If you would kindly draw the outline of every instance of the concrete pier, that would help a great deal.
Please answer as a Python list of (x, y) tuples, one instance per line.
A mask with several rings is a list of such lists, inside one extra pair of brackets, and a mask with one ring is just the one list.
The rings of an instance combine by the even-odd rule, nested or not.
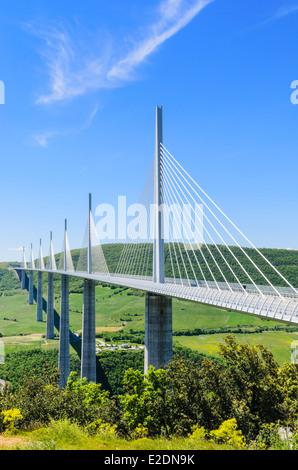
[(169, 297), (148, 293), (146, 294), (145, 319), (145, 348), (144, 373), (146, 374), (150, 365), (157, 369), (168, 364), (172, 359), (172, 299)]
[(40, 270), (38, 273), (37, 298), (37, 302), (36, 321), (42, 322), (43, 320), (43, 290), (42, 286), (43, 280), (43, 274)]
[(83, 306), (83, 321), (82, 330), (83, 328), (82, 341), (81, 366), (81, 378), (87, 378), (88, 382), (96, 382), (96, 362), (95, 339), (95, 285), (94, 281), (85, 278), (84, 283)]
[(21, 272), (21, 289), (24, 290), (26, 289), (26, 274), (25, 270), (27, 267), (25, 252), (25, 247), (23, 247), (23, 261), (22, 265), (23, 269)]
[(34, 301), (33, 296), (33, 271), (30, 271), (29, 276), (29, 297), (28, 301), (29, 305), (33, 305)]
[(46, 339), (54, 339), (54, 276), (52, 273), (48, 273), (48, 282), (47, 303), (47, 314), (46, 333)]
[(22, 270), (21, 273), (21, 289), (24, 290), (26, 289), (26, 274), (25, 270)]
[(60, 324), (59, 351), (59, 358), (58, 367), (60, 372), (60, 376), (59, 383), (60, 388), (64, 388), (66, 386), (67, 382), (70, 372), (70, 362), (69, 339), (69, 277), (66, 275), (61, 275), (61, 299), (60, 320)]

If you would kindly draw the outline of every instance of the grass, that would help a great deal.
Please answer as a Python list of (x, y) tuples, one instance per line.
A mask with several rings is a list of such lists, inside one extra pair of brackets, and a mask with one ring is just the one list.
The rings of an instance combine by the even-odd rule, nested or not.
[[(238, 343), (244, 343), (252, 345), (257, 345), (261, 344), (271, 351), (276, 361), (281, 364), (291, 362), (291, 356), (292, 352), (291, 347), (291, 343), (298, 340), (298, 333), (291, 333), (280, 331), (263, 331), (265, 332), (252, 334), (234, 334)], [(216, 357), (219, 357), (219, 344), (223, 342), (223, 340), (226, 335), (222, 334), (212, 334), (213, 335), (190, 336), (181, 336), (173, 338), (174, 342), (184, 347), (190, 348), (200, 353)]]
[(123, 451), (132, 450), (136, 451), (145, 450), (166, 450), (170, 451), (179, 450), (232, 450), (231, 446), (222, 444), (218, 444), (202, 439), (195, 439), (174, 437), (169, 439), (165, 438), (158, 438), (154, 439), (144, 438), (132, 440), (121, 438), (116, 435), (103, 434), (91, 435), (82, 428), (66, 420), (52, 422), (48, 427), (41, 428), (30, 432), (23, 432), (15, 436), (0, 436), (0, 450), (9, 449), (30, 450), (104, 450)]

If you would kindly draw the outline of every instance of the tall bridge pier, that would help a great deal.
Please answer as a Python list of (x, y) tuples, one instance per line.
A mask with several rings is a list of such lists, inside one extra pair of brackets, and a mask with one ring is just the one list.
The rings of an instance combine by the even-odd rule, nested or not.
[(42, 322), (43, 320), (43, 274), (42, 270), (44, 270), (44, 263), (42, 253), (42, 248), (41, 241), (40, 239), (39, 260), (38, 283), (37, 288), (37, 305), (36, 320)]
[(30, 271), (29, 274), (29, 297), (28, 301), (29, 305), (33, 305), (34, 301), (33, 296), (33, 289), (34, 285), (33, 275), (33, 271)]
[(168, 364), (172, 358), (172, 301), (171, 297), (147, 293), (145, 303), (145, 345), (144, 368), (144, 373), (146, 374), (150, 366), (152, 366), (157, 369)]
[(30, 258), (31, 266), (30, 264), (31, 269), (29, 273), (29, 296), (28, 301), (29, 305), (33, 305), (34, 301), (33, 289), (34, 287), (34, 278), (32, 269), (36, 268), (35, 267), (35, 263), (34, 260), (32, 242), (31, 245), (31, 249)]
[[(82, 346), (81, 359), (81, 377), (86, 378), (90, 382), (96, 382), (96, 361), (95, 338), (95, 282), (89, 279), (84, 279), (83, 304)], [(87, 261), (87, 270), (88, 274), (92, 274), (92, 259), (91, 222), (91, 194), (89, 194), (88, 226), (88, 238)]]
[(54, 339), (54, 276), (52, 273), (48, 273), (48, 282), (47, 303), (47, 315), (46, 334), (46, 339)]
[[(172, 299), (165, 296), (147, 293), (145, 307), (145, 344), (144, 373), (146, 374), (151, 364), (156, 369), (166, 365), (172, 358)], [(153, 281), (161, 284), (165, 283), (164, 262), (164, 245), (163, 222), (163, 202), (164, 204), (162, 177), (161, 158), (161, 147), (163, 140), (162, 117), (162, 107), (156, 107), (156, 114), (155, 154), (154, 171), (154, 204), (155, 208), (154, 219), (153, 269)]]
[[(48, 273), (48, 280), (47, 303), (47, 316), (46, 335), (46, 339), (54, 339), (54, 277), (53, 273)], [(52, 240), (52, 232), (50, 232), (50, 247), (49, 262), (49, 266), (50, 270), (53, 270), (55, 263)]]
[[(22, 270), (21, 273), (21, 289), (24, 290), (26, 289), (26, 274), (25, 270)], [(23, 247), (23, 267), (26, 268), (26, 262), (25, 251), (25, 247)]]
[(70, 352), (69, 348), (70, 344), (69, 339), (69, 276), (63, 274), (61, 277), (61, 298), (60, 317), (59, 340), (59, 354), (58, 367), (60, 372), (59, 385), (62, 389), (66, 386), (67, 382), (70, 372)]
[(96, 361), (95, 338), (95, 285), (94, 281), (87, 279), (84, 280), (83, 305), (83, 330), (82, 339), (81, 362), (81, 378), (87, 378), (88, 382), (96, 382)]
[(38, 321), (42, 322), (43, 320), (43, 285), (42, 287), (43, 281), (43, 273), (40, 271), (38, 271), (38, 275), (37, 294), (37, 304), (36, 317), (36, 321)]

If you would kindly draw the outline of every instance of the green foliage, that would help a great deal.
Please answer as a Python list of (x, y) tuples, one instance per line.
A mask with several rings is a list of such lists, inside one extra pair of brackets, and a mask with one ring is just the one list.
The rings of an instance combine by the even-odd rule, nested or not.
[[(53, 374), (57, 368), (58, 360), (58, 351), (54, 350), (44, 351), (40, 349), (34, 349), (30, 350), (26, 350), (9, 353), (5, 356), (5, 363), (0, 366), (0, 378), (7, 380), (11, 383), (14, 390), (18, 390), (26, 378), (26, 376), (30, 377), (33, 373), (35, 377), (42, 378), (46, 372), (46, 374)], [(71, 355), (70, 360), (71, 370), (78, 372), (80, 371), (80, 361), (76, 356)]]
[[(186, 362), (182, 357), (171, 362), (167, 369), (155, 371), (151, 368), (146, 376), (139, 371), (130, 370), (126, 372), (124, 383), (125, 387), (125, 394), (120, 397), (120, 402), (124, 412), (124, 419), (130, 429), (134, 429), (141, 424), (148, 429), (149, 436), (165, 434), (170, 435), (174, 434), (183, 435), (189, 434), (194, 425), (205, 428), (208, 432), (219, 426), (224, 422), (231, 419), (235, 419), (244, 436), (251, 440), (255, 438), (263, 424), (272, 422), (276, 423), (284, 418), (284, 407), (286, 406), (288, 393), (280, 380), (280, 366), (274, 361), (271, 352), (260, 346), (238, 345), (233, 337), (227, 337), (221, 348), (221, 362), (208, 359), (203, 360), (200, 367), (190, 360)], [(296, 385), (292, 390), (291, 400), (296, 403), (298, 396)], [(283, 371), (291, 382), (293, 370), (289, 369)]]
[(205, 428), (196, 424), (197, 425), (192, 426), (191, 429), (191, 433), (187, 434), (190, 439), (198, 440), (203, 439), (207, 437), (208, 433)]
[[(127, 368), (129, 358), (135, 360), (138, 356), (131, 352), (114, 356), (114, 352), (106, 353), (106, 360), (110, 355), (110, 363), (106, 362), (103, 368), (111, 373), (117, 359), (122, 362), (121, 369), (116, 369), (115, 373), (123, 372), (127, 367), (121, 386), (123, 391), (115, 400), (100, 383), (88, 383), (86, 379), (80, 379), (77, 372), (71, 372), (66, 389), (60, 389), (58, 385), (59, 374), (52, 364), (47, 364), (43, 357), (40, 368), (35, 368), (28, 372), (18, 386), (13, 388), (9, 381), (0, 394), (0, 432), (5, 430), (11, 410), (18, 410), (22, 418), (14, 421), (20, 429), (51, 425), (52, 422), (73, 423), (86, 430), (86, 434), (128, 437), (132, 439), (188, 436), (192, 443), (208, 439), (217, 443), (221, 442), (234, 448), (242, 448), (244, 440), (259, 449), (285, 446), (277, 434), (277, 427), (283, 426), (292, 432), (291, 447), (298, 446), (297, 430), (298, 402), (298, 369), (295, 364), (279, 366), (265, 347), (237, 343), (234, 337), (228, 336), (220, 347), (221, 359), (217, 360), (194, 355), (192, 351), (179, 350), (185, 357), (178, 356), (165, 368), (157, 370), (151, 367), (146, 375), (142, 372), (143, 360), (131, 363), (136, 367)], [(41, 359), (42, 353), (28, 356), (29, 365), (33, 357)]]
[(237, 423), (236, 419), (232, 418), (232, 419), (227, 420), (222, 423), (217, 430), (210, 431), (209, 435), (211, 439), (217, 442), (222, 443), (226, 443), (230, 445), (235, 448), (243, 448), (245, 445), (245, 440), (240, 430), (238, 430)]
[(8, 410), (5, 410), (0, 413), (3, 415), (3, 424), (7, 432), (11, 433), (12, 434), (16, 432), (16, 425), (17, 427), (19, 421), (23, 418), (19, 409), (12, 409)]
[(88, 383), (86, 378), (78, 379), (76, 372), (71, 372), (69, 376), (66, 388), (66, 392), (80, 394), (83, 398), (83, 404), (88, 408), (99, 405), (100, 406), (106, 405), (108, 401), (109, 393), (100, 389), (102, 388), (101, 384), (92, 383)]
[(284, 394), (284, 398), (283, 402), (280, 407), (280, 412), (284, 420), (291, 429), (295, 427), (298, 414), (298, 365), (293, 363), (289, 364), (286, 363), (279, 369), (278, 374), (278, 379), (280, 388), (282, 389)]
[(10, 270), (5, 267), (0, 266), (0, 293), (4, 294), (5, 295), (13, 295), (15, 292), (20, 290), (20, 281), (16, 274), (15, 270)]
[[(77, 379), (75, 372), (70, 375), (69, 380), (65, 389), (60, 389), (58, 385), (59, 373), (49, 375), (45, 374), (43, 378), (32, 376), (26, 378), (21, 386), (14, 394), (9, 386), (4, 388), (0, 395), (0, 410), (5, 413), (8, 409), (19, 409), (22, 416), (22, 427), (26, 429), (34, 426), (47, 425), (53, 420), (62, 420), (66, 419), (72, 422), (75, 422), (81, 426), (86, 426), (99, 419), (106, 421), (113, 425), (118, 418), (118, 411), (113, 400), (109, 400), (107, 392), (101, 390), (101, 385), (92, 383), (88, 384), (85, 380)], [(2, 428), (5, 422), (2, 419)]]
[(88, 425), (86, 429), (91, 435), (98, 434), (104, 435), (107, 436), (112, 436), (116, 435), (117, 425), (109, 425), (111, 424), (105, 422), (101, 419), (99, 418), (93, 422)]
[(266, 450), (274, 447), (276, 448), (280, 447), (281, 443), (280, 436), (279, 438), (278, 431), (278, 425), (274, 423), (265, 423), (260, 426), (260, 428), (259, 432), (253, 444), (254, 447), (258, 450)]
[(125, 394), (120, 396), (120, 402), (124, 410), (123, 420), (127, 423), (129, 428), (135, 431), (141, 425), (147, 429), (150, 436), (163, 434), (169, 435), (171, 430), (168, 418), (170, 412), (171, 400), (168, 394), (167, 371), (162, 369), (156, 371), (151, 366), (146, 376), (139, 372), (131, 369), (126, 372), (124, 380)]

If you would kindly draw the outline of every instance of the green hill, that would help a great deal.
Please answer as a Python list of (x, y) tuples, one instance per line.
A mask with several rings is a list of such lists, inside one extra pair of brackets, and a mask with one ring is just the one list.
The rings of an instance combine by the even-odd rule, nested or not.
[[(226, 246), (204, 245), (200, 249), (185, 251), (183, 244), (175, 244), (177, 258), (182, 277), (186, 278), (185, 269), (190, 279), (194, 279), (194, 274), (198, 280), (202, 280), (202, 274), (198, 265), (199, 264), (207, 281), (212, 281), (213, 278), (204, 261), (204, 258), (218, 281), (225, 281), (216, 265), (217, 264), (228, 282), (235, 282), (235, 278), (231, 271), (232, 269), (242, 284), (250, 284), (251, 282), (235, 258), (237, 258), (247, 272), (254, 280), (256, 284), (267, 284), (260, 273), (249, 260), (248, 256), (265, 275), (273, 285), (286, 287), (287, 283), (277, 274), (257, 251), (251, 248), (231, 246), (227, 248)], [(298, 250), (260, 248), (260, 252), (294, 287), (298, 287)], [(103, 244), (102, 249), (110, 272), (115, 273), (123, 248), (124, 244)], [(15, 276), (11, 272), (7, 273), (6, 266), (0, 266), (0, 291), (18, 288)], [(71, 252), (74, 269), (76, 269), (80, 258), (80, 266), (86, 269), (87, 263), (87, 249), (75, 249)], [(172, 266), (169, 245), (165, 243), (165, 277), (173, 277)], [(138, 257), (142, 258), (145, 254), (145, 250), (152, 250), (152, 245), (140, 244)], [(71, 289), (77, 290), (82, 288), (82, 281), (71, 278)], [(54, 256), (58, 267), (60, 258), (64, 254), (60, 253)], [(152, 263), (149, 262), (147, 275), (152, 275)], [(175, 266), (175, 276), (179, 278), (178, 266)], [(225, 264), (224, 258), (230, 266), (230, 268)], [(221, 249), (222, 257), (217, 249)], [(43, 260), (47, 262), (47, 257)], [(173, 253), (173, 245), (171, 249)]]
[[(217, 263), (228, 282), (235, 282), (232, 272), (225, 263), (224, 258), (242, 283), (251, 283), (249, 279), (239, 265), (235, 258), (236, 257), (248, 273), (254, 280), (258, 284), (265, 284), (264, 279), (259, 272), (248, 259), (248, 255), (252, 260), (274, 285), (279, 286), (288, 286), (269, 265), (257, 251), (252, 248), (241, 248), (234, 246), (227, 247), (219, 244), (218, 248), (214, 245), (203, 245), (201, 249), (189, 250), (186, 252), (182, 244), (175, 244), (177, 259), (182, 273), (185, 273), (184, 265), (188, 274), (189, 278), (194, 278), (193, 270), (190, 265), (194, 268), (195, 274), (198, 280), (202, 279), (202, 275), (196, 261), (200, 264), (206, 280), (212, 281), (213, 279), (209, 271), (204, 262), (204, 257), (218, 281), (224, 281), (216, 265)], [(259, 250), (266, 259), (293, 285), (298, 288), (298, 250), (274, 249), (270, 249), (264, 248)], [(122, 246), (118, 244), (107, 244), (102, 247), (110, 272), (115, 272), (122, 250)], [(169, 244), (165, 243), (165, 273), (166, 277), (173, 277)], [(147, 244), (140, 245), (139, 257), (142, 257), (145, 252), (148, 248)], [(73, 252), (74, 265), (76, 264), (79, 249)], [(152, 275), (152, 263), (148, 268), (148, 275)], [(175, 276), (179, 277), (178, 267), (175, 265)], [(173, 247), (171, 244), (171, 251), (173, 254)], [(219, 248), (223, 256), (218, 252)]]

